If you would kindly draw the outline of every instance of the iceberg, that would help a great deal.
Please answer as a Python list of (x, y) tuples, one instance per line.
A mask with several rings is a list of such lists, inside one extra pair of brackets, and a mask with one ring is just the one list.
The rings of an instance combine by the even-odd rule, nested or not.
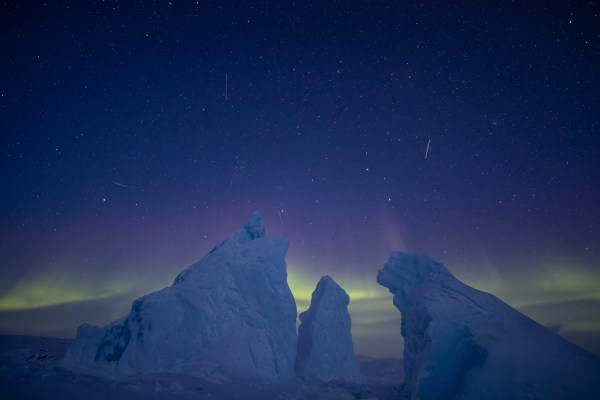
[(313, 293), (309, 309), (299, 315), (301, 323), (299, 329), (296, 364), (296, 374), (301, 377), (321, 381), (361, 381), (362, 378), (354, 352), (351, 333), (351, 319), (348, 311), (349, 297), (345, 291), (329, 276), (324, 276), (319, 281)]
[(287, 282), (285, 255), (289, 245), (289, 240), (266, 236), (264, 222), (259, 213), (255, 213), (245, 225), (212, 250), (202, 259), (181, 272), (170, 286), (135, 300), (128, 316), (105, 327), (96, 327), (85, 324), (79, 327), (76, 339), (69, 349), (61, 366), (73, 370), (121, 375), (174, 370), (198, 371), (229, 376), (258, 377), (275, 381), (283, 381), (294, 376), (294, 364), (297, 341), (296, 322), (297, 311), (295, 302)]
[(393, 295), (393, 303), (402, 314), (401, 333), (405, 340), (404, 357), (405, 378), (404, 393), (408, 399), (490, 399), (600, 399), (600, 358), (576, 346), (514, 309), (494, 296), (470, 287), (456, 279), (442, 264), (422, 255), (393, 252), (377, 277), (377, 282), (390, 290)]

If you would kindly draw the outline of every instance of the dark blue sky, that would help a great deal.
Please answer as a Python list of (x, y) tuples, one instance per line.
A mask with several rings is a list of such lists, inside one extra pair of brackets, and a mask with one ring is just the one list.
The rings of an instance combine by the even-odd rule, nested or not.
[(424, 2), (360, 1), (338, 2), (170, 1), (6, 2), (1, 5), (0, 153), (0, 332), (70, 335), (81, 321), (103, 323), (124, 313), (133, 297), (160, 288), (244, 222), (255, 209), (263, 213), (269, 234), (290, 236), (293, 245), (288, 254), (290, 282), (302, 309), (321, 274), (331, 274), (352, 297), (355, 340), (360, 352), (380, 355), (401, 353), (387, 345), (399, 336), (398, 315), (387, 294), (374, 283), (376, 273), (393, 249), (423, 252), (439, 260), (464, 281), (493, 294), (590, 349), (600, 330), (600, 77), (600, 6), (590, 2)]

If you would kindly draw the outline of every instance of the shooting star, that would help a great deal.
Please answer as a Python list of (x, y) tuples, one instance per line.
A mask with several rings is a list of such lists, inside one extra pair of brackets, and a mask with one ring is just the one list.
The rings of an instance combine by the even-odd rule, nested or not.
[(428, 155), (428, 154), (430, 147), (431, 140), (429, 138), (426, 149), (425, 156), (424, 158), (427, 159)]
[(123, 187), (128, 188), (128, 186), (124, 184), (113, 181), (113, 184)]
[(281, 224), (283, 223), (282, 219), (282, 215), (281, 215), (283, 212), (283, 210), (278, 210), (279, 219)]

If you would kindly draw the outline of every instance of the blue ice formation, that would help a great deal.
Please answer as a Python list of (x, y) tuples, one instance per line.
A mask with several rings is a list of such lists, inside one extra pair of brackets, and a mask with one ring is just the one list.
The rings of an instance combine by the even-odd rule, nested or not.
[(308, 310), (300, 314), (301, 323), (299, 330), (296, 364), (296, 372), (298, 376), (319, 381), (361, 381), (362, 377), (354, 353), (351, 332), (351, 319), (348, 311), (349, 297), (345, 291), (329, 276), (324, 276), (319, 281), (313, 293), (310, 306)]
[(421, 255), (393, 252), (377, 277), (377, 282), (387, 288), (394, 295), (393, 302), (402, 314), (401, 333), (404, 338), (405, 397), (412, 400), (455, 399), (473, 400), (484, 399), (494, 400), (515, 399), (600, 399), (600, 359), (567, 341), (519, 312), (492, 295), (472, 288), (456, 279), (442, 264)]
[(95, 327), (85, 324), (78, 329), (77, 337), (62, 363), (64, 368), (121, 375), (179, 369), (230, 376), (258, 377), (281, 382), (294, 376), (294, 364), (297, 341), (296, 324), (296, 304), (287, 283), (285, 255), (289, 245), (289, 240), (265, 236), (264, 220), (256, 212), (246, 224), (199, 261), (181, 272), (174, 281), (173, 285), (135, 300), (128, 316), (105, 327)]

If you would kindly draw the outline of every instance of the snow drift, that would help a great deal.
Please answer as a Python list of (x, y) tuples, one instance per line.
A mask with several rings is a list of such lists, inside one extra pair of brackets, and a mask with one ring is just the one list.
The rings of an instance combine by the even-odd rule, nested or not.
[(324, 381), (342, 380), (347, 381), (361, 381), (362, 377), (354, 353), (351, 332), (351, 319), (348, 311), (349, 297), (345, 291), (329, 276), (324, 276), (319, 281), (313, 293), (310, 306), (308, 310), (300, 314), (301, 323), (299, 330), (296, 365), (296, 372), (298, 376)]
[(88, 372), (104, 372), (122, 375), (178, 369), (229, 376), (260, 377), (272, 380), (281, 381), (294, 376), (294, 363), (297, 340), (296, 325), (296, 304), (287, 283), (285, 255), (289, 245), (289, 240), (265, 236), (264, 221), (256, 212), (244, 226), (211, 251), (200, 261), (181, 272), (171, 286), (135, 300), (128, 316), (105, 327), (98, 327), (85, 324), (79, 327), (76, 339), (61, 365), (66, 368)]
[(386, 287), (394, 294), (393, 302), (402, 314), (401, 332), (404, 338), (405, 395), (410, 399), (600, 399), (600, 359), (567, 341), (509, 306), (494, 296), (474, 289), (457, 280), (443, 265), (425, 256), (393, 252), (377, 277), (377, 282)]

